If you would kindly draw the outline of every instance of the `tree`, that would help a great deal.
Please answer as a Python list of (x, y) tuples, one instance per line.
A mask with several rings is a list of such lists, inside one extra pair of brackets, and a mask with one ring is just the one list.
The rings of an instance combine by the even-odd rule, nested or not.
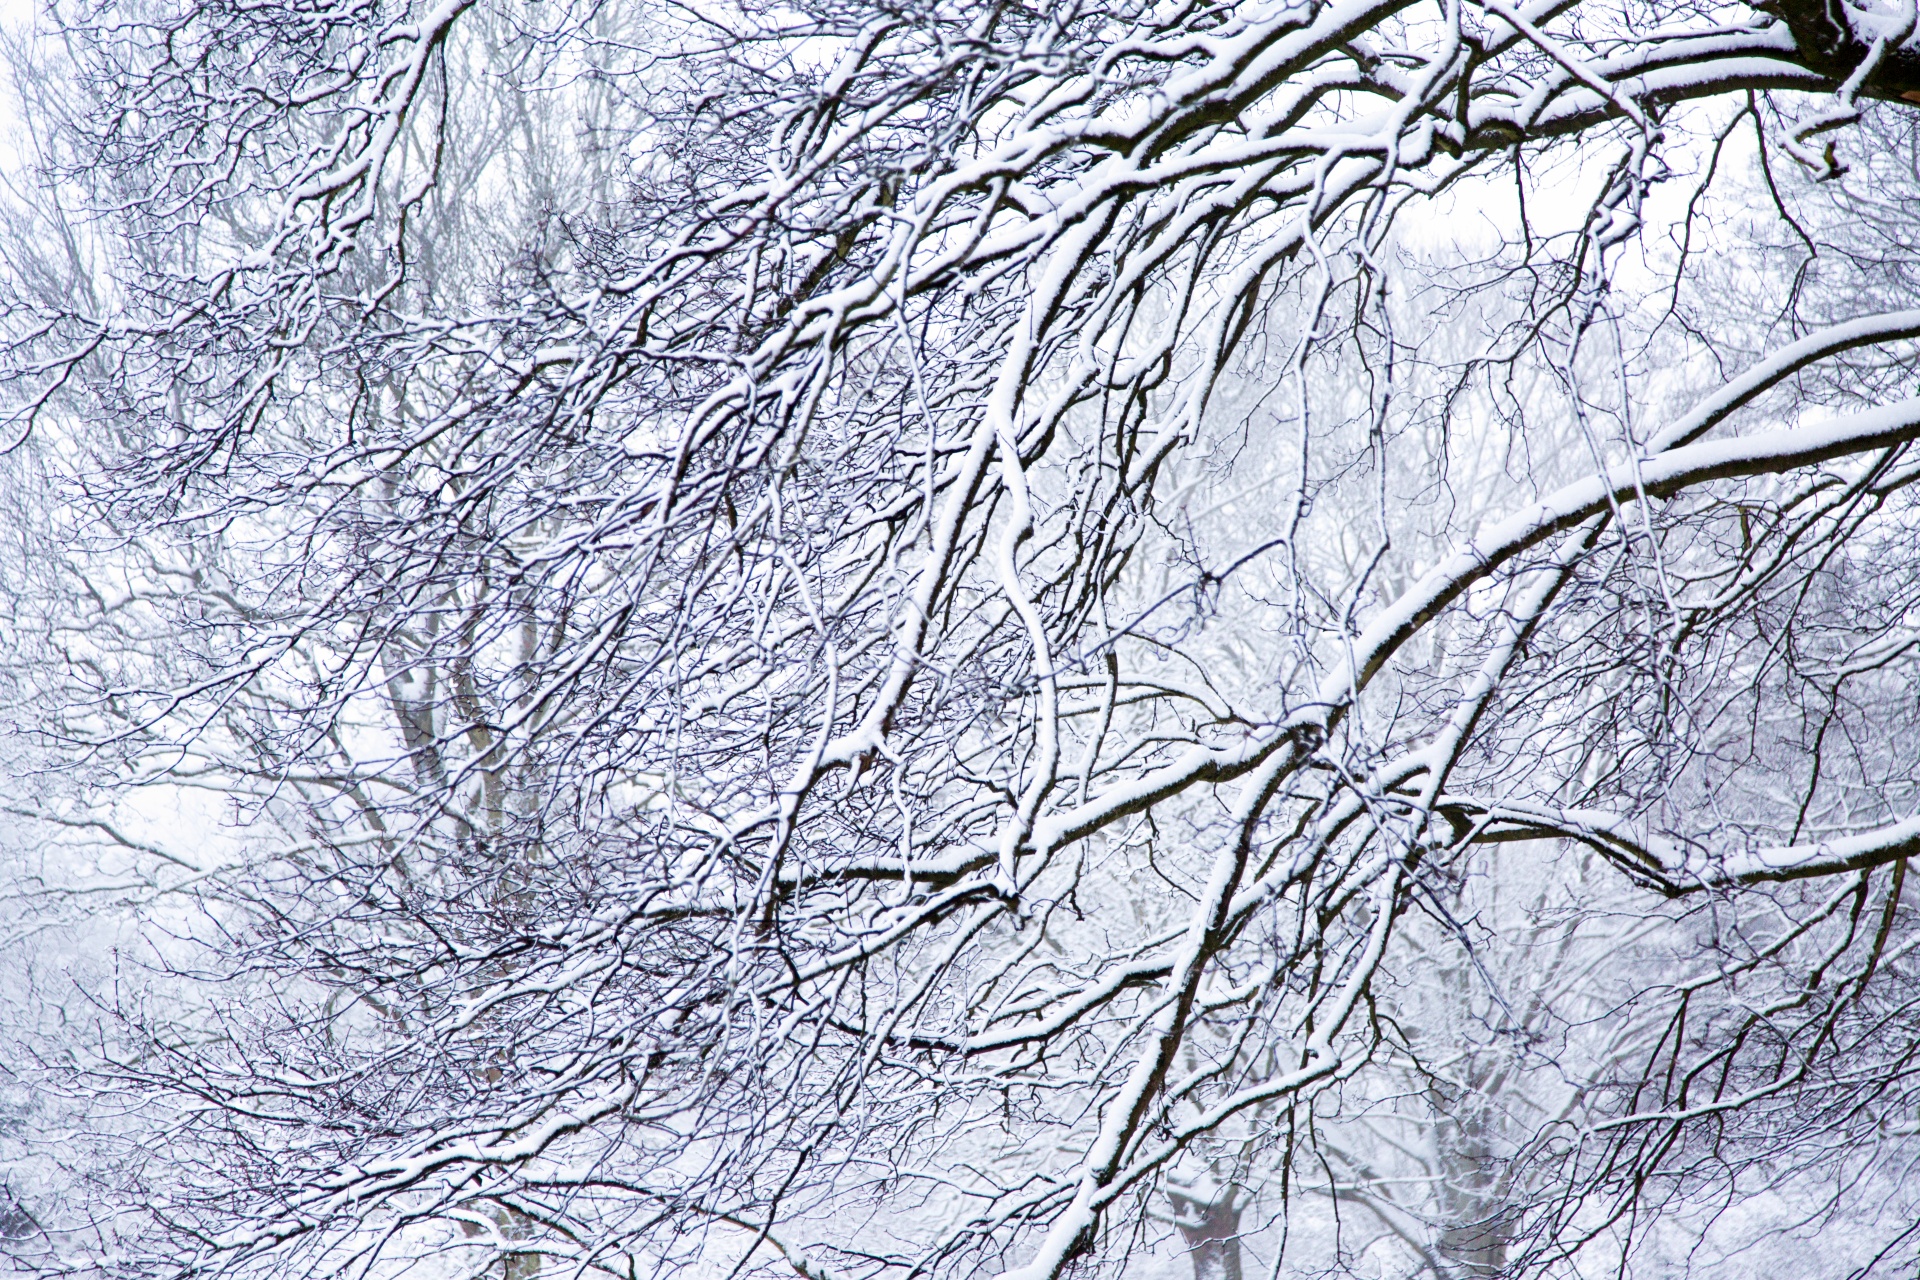
[[(52, 12), (68, 68), (31, 86), (48, 118), (38, 196), (62, 255), (8, 255), (11, 419), (66, 521), (56, 557), (18, 567), (14, 714), (121, 788), (208, 790), (234, 805), (233, 860), (195, 867), (198, 922), (170, 914), (153, 952), (169, 1001), (113, 1000), (100, 1080), (145, 1100), (166, 1150), (120, 1188), (150, 1213), (66, 1263), (146, 1274), (356, 1272), (433, 1254), (516, 1276), (752, 1265), (854, 1277), (985, 1270), (1036, 1280), (1126, 1254), (1167, 1206), (1230, 1274), (1263, 1212), (1308, 1234), (1293, 1192), (1343, 1141), (1316, 1117), (1391, 1096), (1412, 1073), (1454, 1132), (1440, 1263), (1482, 1274), (1571, 1267), (1667, 1203), (1900, 1136), (1915, 1046), (1903, 861), (1914, 851), (1912, 458), (1914, 309), (1842, 314), (1710, 379), (1665, 416), (1641, 353), (1652, 332), (1709, 371), (1724, 335), (1648, 322), (1632, 253), (1667, 180), (1747, 127), (1823, 174), (1863, 103), (1920, 94), (1912, 10), (1568, 3), (758, 5), (102, 3)], [(1516, 842), (1604, 862), (1673, 964), (1614, 977), (1637, 1037), (1555, 1009), (1580, 1105), (1495, 1124), (1492, 1058), (1452, 1072), (1400, 1017), (1427, 915), (1465, 982), (1484, 947), (1449, 907)], [(1506, 236), (1471, 262), (1405, 235), (1478, 204)], [(1492, 298), (1483, 343), (1440, 359), (1433, 334)]]

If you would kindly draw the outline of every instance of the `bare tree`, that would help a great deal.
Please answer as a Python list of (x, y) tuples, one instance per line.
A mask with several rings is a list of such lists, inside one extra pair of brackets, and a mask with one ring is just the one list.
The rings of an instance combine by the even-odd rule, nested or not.
[[(1628, 1249), (1644, 1215), (1783, 1161), (1828, 1167), (1867, 1139), (1897, 1149), (1919, 1043), (1902, 875), (1920, 840), (1915, 756), (1914, 347), (1920, 315), (1897, 297), (1723, 363), (1755, 330), (1744, 316), (1675, 336), (1691, 394), (1663, 415), (1638, 302), (1665, 293), (1631, 257), (1650, 221), (1689, 226), (1735, 129), (1826, 175), (1863, 103), (1920, 94), (1913, 9), (1576, 3), (734, 5), (101, 3), (53, 9), (38, 198), (59, 253), (8, 257), (8, 380), (35, 487), (58, 495), (48, 557), (18, 566), (13, 715), (94, 773), (80, 799), (210, 793), (231, 807), (232, 854), (163, 881), (150, 963), (168, 999), (105, 991), (97, 1081), (140, 1101), (146, 1127), (122, 1128), (116, 1207), (54, 1265), (149, 1274), (363, 1274), (430, 1256), (515, 1276), (769, 1265), (814, 1279), (986, 1271), (1035, 1280), (1127, 1254), (1169, 1202), (1199, 1269), (1239, 1274), (1255, 1196), (1291, 1234), (1296, 1191), (1339, 1144), (1320, 1112), (1421, 1079), (1443, 1165), (1435, 1256), (1457, 1275), (1529, 1274)], [(1501, 1122), (1498, 1055), (1447, 1056), (1394, 1020), (1425, 931), (1508, 844), (1600, 860), (1667, 950), (1612, 993), (1637, 1035), (1608, 1039), (1591, 982), (1507, 1030), (1562, 1024), (1580, 1105)], [(1474, 257), (1409, 236), (1488, 209), (1501, 241)], [(1434, 343), (1487, 296), (1500, 303), (1470, 355)], [(1655, 187), (1690, 165), (1704, 175), (1688, 208), (1664, 213)], [(1466, 941), (1441, 962), (1443, 987), (1482, 979)], [(99, 836), (95, 809), (35, 811)]]

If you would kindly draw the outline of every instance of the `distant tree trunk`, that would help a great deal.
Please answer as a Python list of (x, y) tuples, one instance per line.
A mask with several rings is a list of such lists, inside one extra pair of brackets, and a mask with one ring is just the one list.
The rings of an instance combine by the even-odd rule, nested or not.
[[(542, 1255), (534, 1252), (503, 1252), (499, 1257), (496, 1274), (500, 1280), (531, 1280), (542, 1270)], [(520, 1210), (507, 1206), (500, 1206), (492, 1214), (501, 1236), (511, 1240), (522, 1240), (532, 1237), (534, 1226), (533, 1220)], [(471, 1223), (462, 1224), (463, 1234), (469, 1237), (480, 1235), (481, 1228)]]
[(1500, 1160), (1494, 1149), (1487, 1091), (1498, 1088), (1482, 1067), (1468, 1070), (1470, 1087), (1463, 1090), (1435, 1088), (1429, 1094), (1441, 1121), (1440, 1151), (1444, 1173), (1439, 1195), (1444, 1223), (1436, 1241), (1436, 1252), (1447, 1265), (1448, 1280), (1491, 1280), (1506, 1274), (1507, 1256), (1514, 1225), (1506, 1194)]
[(1195, 1280), (1243, 1280), (1239, 1228), (1242, 1207), (1238, 1200), (1238, 1188), (1230, 1184), (1218, 1189), (1210, 1199), (1189, 1190), (1170, 1190), (1168, 1194), (1176, 1213), (1176, 1222), (1189, 1248)]
[(1438, 1252), (1449, 1265), (1450, 1280), (1492, 1280), (1505, 1274), (1510, 1225), (1505, 1213), (1496, 1213), (1476, 1221), (1456, 1224), (1444, 1229), (1438, 1242)]

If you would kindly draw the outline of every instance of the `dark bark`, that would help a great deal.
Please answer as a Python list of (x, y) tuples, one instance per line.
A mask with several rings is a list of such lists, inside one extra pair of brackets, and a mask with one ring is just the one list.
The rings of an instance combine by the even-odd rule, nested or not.
[[(1848, 18), (1842, 0), (1759, 0), (1754, 7), (1783, 19), (1792, 34), (1801, 64), (1839, 84), (1855, 71), (1869, 53), (1870, 43)], [(1920, 102), (1920, 49), (1914, 48), (1910, 38), (1908, 43), (1888, 51), (1863, 87), (1864, 96)]]

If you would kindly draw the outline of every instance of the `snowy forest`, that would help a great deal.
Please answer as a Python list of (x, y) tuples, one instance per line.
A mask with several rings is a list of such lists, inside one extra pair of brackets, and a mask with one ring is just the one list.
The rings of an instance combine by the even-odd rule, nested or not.
[(1908, 0), (21, 0), (0, 23), (0, 1274), (112, 1280), (1909, 1280), (1920, 1272), (1920, 893), (1904, 895), (1920, 815), (1920, 11)]

